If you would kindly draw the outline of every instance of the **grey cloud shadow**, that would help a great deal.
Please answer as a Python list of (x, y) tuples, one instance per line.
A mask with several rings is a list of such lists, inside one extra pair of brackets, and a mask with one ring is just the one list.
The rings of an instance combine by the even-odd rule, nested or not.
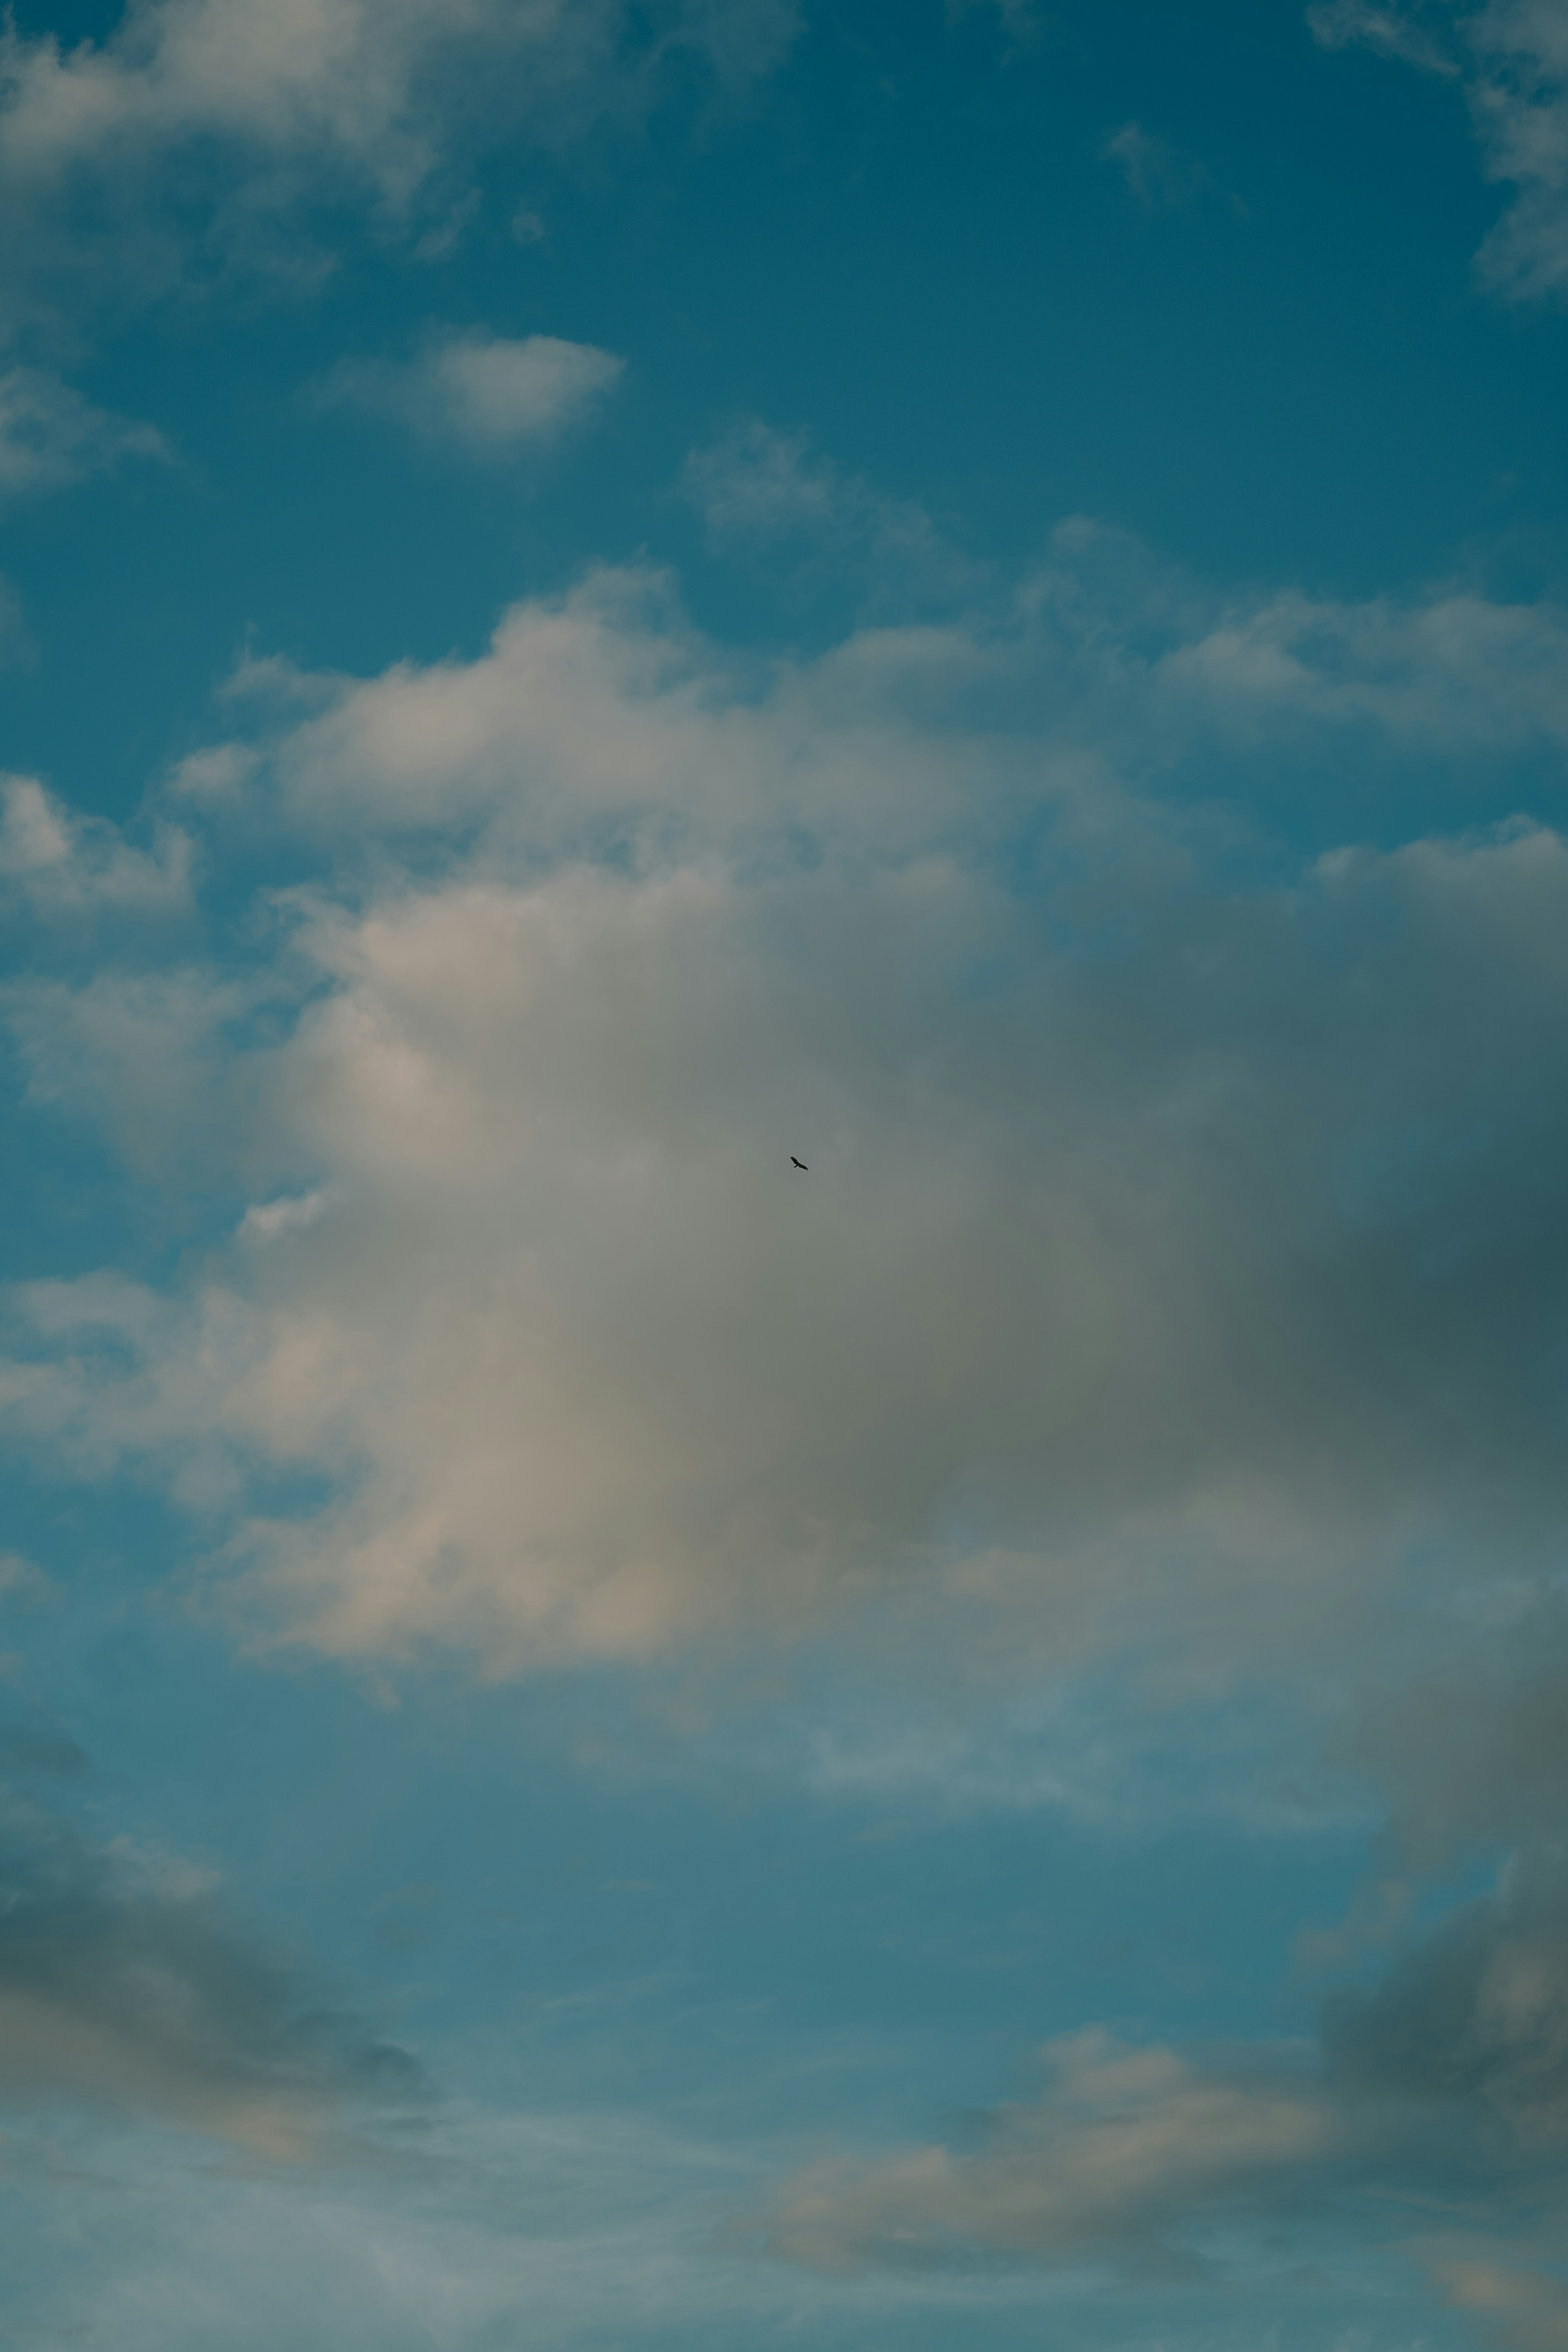
[(0, 2107), (47, 2107), (57, 2101), (195, 2130), (265, 2161), (300, 2162), (343, 2147), (356, 2110), (416, 2104), (429, 2090), (418, 2063), (350, 2011), (329, 2002), (307, 1965), (259, 1939), (200, 1874), (173, 1860), (103, 1836), (42, 1801), (27, 1778), (86, 1775), (89, 1761), (67, 1733), (13, 1724), (0, 1732)]

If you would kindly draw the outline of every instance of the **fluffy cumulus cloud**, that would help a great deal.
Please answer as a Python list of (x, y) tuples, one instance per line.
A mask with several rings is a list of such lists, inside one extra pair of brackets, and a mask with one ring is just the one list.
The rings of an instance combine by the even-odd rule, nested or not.
[(276, 229), (303, 194), (371, 203), (389, 223), (416, 218), (426, 198), (448, 220), (460, 157), (480, 137), (522, 121), (554, 141), (599, 116), (646, 108), (671, 56), (698, 57), (730, 85), (768, 71), (787, 49), (796, 24), (793, 0), (668, 0), (647, 11), (608, 0), (317, 0), (258, 8), (243, 0), (136, 0), (110, 35), (72, 44), (8, 26), (0, 53), (0, 200), (9, 219), (13, 270), (42, 266), (50, 300), (112, 257), (121, 283), (158, 283), (202, 258), (263, 260), (279, 271), (319, 268), (324, 257)]
[[(478, 659), (286, 688), (212, 807), (212, 858), (260, 826), (292, 836), (319, 879), (275, 906), (272, 952), (245, 970), (159, 964), (14, 991), (9, 1007), (44, 1094), (98, 1099), (139, 1160), (237, 1185), (234, 1243), (172, 1294), (102, 1269), (15, 1293), (5, 1399), (17, 1435), (84, 1467), (164, 1475), (207, 1520), (207, 1546), (278, 1632), (336, 1655), (382, 1658), (450, 1644), (499, 1670), (810, 1625), (894, 1601), (963, 1625), (971, 1647), (1132, 1659), (1173, 1704), (1273, 1668), (1339, 1690), (1356, 1633), (1398, 1622), (1439, 1657), (1476, 1591), (1537, 1588), (1563, 1500), (1555, 1349), (1563, 1302), (1560, 1076), (1568, 848), (1532, 824), (1305, 858), (1282, 877), (1148, 790), (1155, 765), (1319, 737), (1465, 751), (1550, 740), (1562, 721), (1542, 649), (1560, 623), (1477, 605), (1166, 612), (1152, 651), (1067, 565), (1059, 562), (994, 624), (865, 633), (808, 667), (737, 667), (687, 631), (657, 583), (613, 575), (513, 612)], [(324, 1474), (331, 1499), (282, 1517), (263, 1501), (276, 1470)], [(43, 800), (18, 803), (26, 839), (47, 825)], [(1426, 1599), (1394, 1617), (1416, 1559)]]
[(319, 394), (324, 405), (350, 404), (385, 417), (477, 457), (503, 457), (546, 445), (591, 411), (623, 373), (624, 362), (604, 350), (543, 335), (508, 340), (481, 331), (438, 336), (411, 362), (351, 362), (340, 368)]
[(1568, 21), (1557, 0), (1488, 0), (1477, 8), (1450, 0), (1319, 0), (1308, 14), (1317, 37), (1330, 46), (1361, 44), (1462, 82), (1489, 176), (1515, 192), (1508, 209), (1481, 248), (1477, 263), (1483, 283), (1509, 299), (1561, 297), (1568, 287)]

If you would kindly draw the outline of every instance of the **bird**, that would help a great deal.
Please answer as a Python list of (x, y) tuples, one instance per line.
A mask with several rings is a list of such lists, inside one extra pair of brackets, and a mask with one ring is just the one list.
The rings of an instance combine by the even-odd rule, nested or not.
[(791, 1158), (792, 1165), (805, 1172), (808, 1172), (807, 1164), (801, 1161), (792, 1153)]

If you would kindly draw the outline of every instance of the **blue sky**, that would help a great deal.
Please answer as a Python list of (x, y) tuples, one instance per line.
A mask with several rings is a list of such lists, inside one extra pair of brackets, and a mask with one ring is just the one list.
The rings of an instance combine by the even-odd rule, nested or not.
[(1563, 1577), (1568, 1025), (1568, 13), (1560, 1), (1058, 0), (146, 0), (17, 9), (0, 58), (0, 887), (5, 911), (0, 1761), (0, 2336), (132, 2352), (1363, 2352), (1568, 2347), (1568, 1597)]

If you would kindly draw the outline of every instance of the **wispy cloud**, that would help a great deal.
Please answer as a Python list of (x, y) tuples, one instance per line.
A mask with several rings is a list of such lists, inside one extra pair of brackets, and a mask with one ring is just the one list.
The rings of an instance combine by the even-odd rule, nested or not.
[(1317, 0), (1308, 10), (1308, 20), (1314, 37), (1327, 47), (1362, 46), (1435, 72), (1455, 75), (1458, 70), (1447, 37), (1454, 14), (1438, 0), (1436, 5), (1398, 0)]
[(1146, 131), (1139, 122), (1130, 120), (1107, 139), (1102, 152), (1104, 159), (1121, 167), (1131, 195), (1150, 210), (1174, 210), (1190, 202), (1207, 187), (1210, 176), (1204, 163)]
[(135, 848), (114, 825), (71, 812), (34, 777), (0, 777), (0, 883), (46, 914), (63, 915), (108, 910), (149, 914), (177, 911), (189, 904), (193, 845), (188, 835), (166, 824), (158, 825), (151, 849)]
[(752, 418), (687, 456), (681, 485), (716, 540), (774, 540), (800, 534), (836, 542), (859, 537), (913, 556), (933, 548), (935, 536), (929, 516), (916, 502), (889, 499), (860, 478), (819, 454), (805, 433), (785, 434)]
[(724, 2237), (725, 2226), (777, 2165), (770, 2151), (742, 2138), (706, 2138), (633, 2114), (546, 2108), (510, 2112), (448, 2100), (414, 2134), (381, 2133), (377, 2165), (295, 2178), (279, 2168), (203, 2170), (157, 2144), (125, 2145), (104, 2135), (66, 2145), (100, 2184), (96, 2229), (89, 2231), (24, 2143), (0, 2191), (45, 2255), (36, 2284), (10, 2278), (11, 2316), (47, 2341), (110, 2331), (119, 2352), (206, 2352), (216, 2326), (237, 2352), (272, 2352), (281, 2333), (303, 2352), (379, 2352), (436, 2339), (452, 2352), (480, 2352), (520, 2336), (546, 2352), (574, 2352), (586, 2340), (651, 2340), (703, 2352), (813, 2339), (837, 2344), (937, 2343), (931, 2324), (961, 2334), (1040, 2305), (1038, 2283), (996, 2278), (826, 2280), (756, 2258)]
[(61, 915), (113, 909), (151, 914), (178, 910), (189, 903), (193, 844), (188, 835), (166, 824), (158, 826), (153, 846), (144, 851), (131, 845), (115, 826), (69, 811), (35, 777), (0, 775), (0, 888), (23, 897), (40, 912)]
[(954, 597), (978, 582), (978, 571), (942, 533), (919, 501), (892, 498), (820, 452), (805, 431), (785, 433), (752, 417), (688, 454), (681, 473), (681, 492), (701, 516), (710, 544), (729, 553), (745, 552), (776, 562), (782, 554), (805, 571), (831, 563), (838, 582), (854, 583), (871, 603), (904, 614), (935, 606), (950, 610)]
[[(216, 1888), (174, 1858), (89, 1835), (50, 1812), (35, 1793), (14, 1785), (0, 1789), (0, 1863), (6, 1895), (0, 1911), (0, 2106), (15, 2114), (67, 2105), (197, 2131), (274, 2162), (304, 2161), (345, 2123), (356, 2101), (406, 2100), (419, 2089), (418, 2070), (404, 2053), (375, 2042), (353, 2017), (332, 2015), (300, 1970), (269, 1953), (231, 1919)], [(50, 1770), (68, 1743), (10, 1748), (11, 1775), (37, 1750)]]
[(1568, 21), (1555, 0), (1492, 0), (1474, 10), (1451, 0), (1390, 0), (1390, 5), (1371, 5), (1371, 0), (1324, 0), (1308, 12), (1314, 35), (1328, 47), (1361, 44), (1459, 80), (1465, 89), (1488, 177), (1512, 186), (1515, 197), (1476, 257), (1479, 280), (1510, 301), (1562, 297), (1568, 289)]
[(0, 498), (55, 488), (110, 467), (127, 457), (166, 460), (171, 454), (163, 436), (153, 425), (117, 416), (94, 405), (61, 379), (37, 368), (14, 367), (0, 375)]
[(660, 0), (649, 10), (612, 0), (403, 0), (377, 8), (358, 0), (315, 0), (282, 12), (236, 0), (148, 0), (104, 38), (69, 45), (8, 26), (0, 51), (0, 179), (10, 198), (10, 266), (46, 304), (60, 297), (53, 264), (69, 249), (75, 282), (88, 263), (96, 293), (121, 299), (204, 269), (247, 263), (313, 281), (330, 257), (300, 235), (304, 199), (350, 205), (416, 238), (450, 216), (464, 153), (524, 123), (554, 144), (596, 121), (636, 118), (658, 99), (670, 60), (697, 58), (729, 89), (771, 71), (789, 47), (799, 22), (795, 0)]
[[(1373, 1992), (1344, 1996), (1331, 2006), (1321, 2047), (1184, 2053), (1085, 2029), (1041, 2053), (1049, 2081), (1039, 2095), (996, 2112), (976, 2145), (926, 2144), (868, 2159), (825, 2158), (798, 2175), (754, 2226), (775, 2253), (829, 2273), (962, 2263), (980, 2249), (1053, 2266), (1104, 2265), (1136, 2275), (1162, 2263), (1227, 2273), (1273, 2261), (1289, 2266), (1331, 2213), (1353, 2242), (1398, 2246), (1422, 2262), (1451, 2301), (1494, 2323), (1502, 2343), (1560, 2345), (1564, 2283), (1552, 2267), (1552, 2222), (1568, 2216), (1568, 1896), (1561, 1856), (1545, 1850), (1417, 1946)], [(1412, 2219), (1424, 2211), (1445, 2222), (1423, 2242)], [(1512, 2212), (1514, 2234), (1499, 2238), (1495, 2216)]]

